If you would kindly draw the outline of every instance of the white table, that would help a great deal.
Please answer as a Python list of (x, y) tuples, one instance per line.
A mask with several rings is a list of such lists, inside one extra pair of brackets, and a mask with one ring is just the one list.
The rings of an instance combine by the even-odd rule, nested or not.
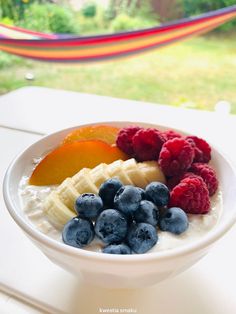
[[(110, 290), (84, 285), (74, 277), (50, 262), (25, 236), (10, 217), (3, 203), (2, 195), (0, 195), (1, 214), (0, 225), (0, 313), (63, 313), (90, 314), (101, 313), (102, 309), (110, 308), (113, 312), (120, 309), (132, 309), (141, 314), (236, 314), (235, 284), (236, 280), (236, 259), (235, 248), (236, 230), (235, 226), (215, 247), (209, 254), (190, 269), (175, 278), (146, 289), (136, 290)], [(181, 128), (204, 137), (224, 150), (236, 163), (236, 152), (232, 146), (236, 129), (236, 117), (200, 111), (179, 109), (166, 106), (116, 99), (92, 95), (33, 87), (26, 87), (0, 97), (0, 168), (1, 186), (4, 173), (11, 159), (20, 151), (28, 145), (39, 139), (42, 135), (62, 128), (72, 126), (77, 124), (110, 120), (122, 120), (152, 122), (173, 127)]]

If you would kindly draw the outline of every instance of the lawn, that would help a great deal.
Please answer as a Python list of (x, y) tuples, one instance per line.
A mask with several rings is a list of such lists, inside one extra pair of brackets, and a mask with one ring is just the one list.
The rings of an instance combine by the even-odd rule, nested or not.
[[(0, 65), (3, 57), (7, 60), (0, 70), (0, 93), (2, 94), (23, 86), (32, 85), (43, 86), (109, 96), (153, 102), (200, 109), (213, 110), (216, 102), (220, 100), (228, 100), (232, 105), (232, 113), (236, 113), (236, 46), (235, 35), (228, 38), (220, 37), (198, 37), (188, 41), (130, 58), (101, 63), (81, 65), (70, 64), (66, 65), (47, 64), (25, 60), (14, 57), (13, 61), (1, 52), (0, 59)], [(35, 80), (29, 83), (24, 78), (27, 71), (35, 74)]]

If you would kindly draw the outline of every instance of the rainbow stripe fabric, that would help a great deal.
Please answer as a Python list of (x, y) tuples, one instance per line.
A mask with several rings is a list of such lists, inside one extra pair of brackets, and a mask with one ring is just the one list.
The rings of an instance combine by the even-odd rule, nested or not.
[(174, 43), (178, 41), (187, 39), (192, 37), (209, 31), (236, 17), (236, 5), (235, 5), (198, 16), (179, 20), (171, 23), (151, 28), (126, 32), (91, 36), (64, 36), (53, 34), (46, 34), (27, 30), (20, 28), (0, 24), (0, 50), (23, 57), (42, 61), (61, 62), (89, 62), (121, 57), (135, 54)]

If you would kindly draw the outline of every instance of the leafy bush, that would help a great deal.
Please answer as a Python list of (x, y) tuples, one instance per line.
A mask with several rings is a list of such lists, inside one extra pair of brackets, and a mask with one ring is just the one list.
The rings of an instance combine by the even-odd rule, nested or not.
[(0, 0), (0, 5), (1, 17), (8, 17), (12, 19), (14, 19), (16, 14), (16, 12), (15, 3), (11, 0)]
[[(191, 0), (182, 0), (180, 1), (182, 4), (185, 17), (186, 16), (199, 15), (197, 14), (205, 13), (232, 5), (235, 5), (235, 0), (216, 0), (212, 1), (198, 0), (193, 1)], [(231, 30), (236, 30), (236, 21), (235, 19), (231, 21), (224, 24), (220, 27), (219, 26), (218, 30), (226, 31)]]
[(96, 15), (97, 7), (95, 3), (91, 2), (90, 3), (86, 3), (82, 8), (82, 12), (83, 16), (90, 18), (94, 17)]
[(132, 1), (130, 2), (130, 6), (128, 10), (128, 14), (131, 16), (138, 17), (149, 21), (153, 21), (154, 22), (159, 20), (158, 14), (154, 11), (152, 5), (152, 1), (142, 0), (143, 1), (139, 1), (138, 4), (139, 5), (134, 5), (138, 2), (137, 1)]
[(50, 6), (49, 15), (49, 25), (50, 29), (53, 33), (70, 34), (77, 33), (79, 28), (75, 20), (75, 18), (72, 11), (69, 9), (65, 7), (55, 6), (57, 5), (52, 5)]
[(4, 17), (0, 19), (0, 23), (7, 25), (14, 25), (14, 21), (11, 19), (7, 17)]
[(111, 29), (114, 31), (118, 31), (133, 30), (137, 29), (150, 27), (157, 24), (156, 20), (155, 22), (142, 19), (139, 17), (132, 17), (128, 15), (123, 13), (124, 14), (120, 14), (112, 21), (111, 25)]
[[(113, 19), (117, 16), (121, 14), (125, 14), (132, 17), (138, 17), (143, 18), (149, 20), (158, 20), (158, 16), (156, 12), (153, 9), (153, 0), (110, 0), (107, 9), (106, 7), (105, 13), (108, 19)], [(165, 1), (167, 0), (163, 0), (161, 1)]]
[(212, 1), (198, 0), (193, 1), (191, 0), (181, 0), (184, 10), (186, 16), (192, 15), (194, 14), (198, 14), (210, 11), (215, 10), (226, 7), (231, 5), (235, 5), (235, 0), (216, 0)]
[[(0, 0), (0, 7), (2, 12), (2, 16), (5, 17), (7, 17), (13, 20), (14, 20), (14, 22), (18, 21), (24, 17), (24, 13), (28, 6), (29, 6), (35, 2), (39, 1), (37, 0)], [(46, 0), (41, 0), (38, 2), (42, 2)]]
[(116, 9), (113, 2), (115, 1), (111, 0), (110, 0), (108, 5), (104, 12), (104, 16), (107, 21), (109, 21), (113, 20), (116, 16)]
[(25, 11), (24, 15), (24, 19), (21, 20), (16, 24), (27, 29), (32, 30), (44, 32), (50, 32), (49, 19), (49, 10), (51, 5), (46, 5), (32, 4), (32, 5), (28, 7)]
[(105, 16), (105, 12), (103, 8), (99, 6), (97, 6), (96, 11), (96, 15), (93, 17), (88, 18), (83, 15), (82, 11), (77, 12), (77, 20), (79, 25), (80, 31), (83, 34), (89, 34), (104, 33), (108, 31), (109, 29), (109, 22), (106, 18)]
[(49, 32), (65, 34), (73, 33), (77, 33), (79, 28), (78, 23), (72, 10), (66, 7), (62, 6), (58, 6), (54, 4), (46, 4), (42, 5), (35, 3), (28, 7), (25, 11), (24, 15), (24, 19), (21, 20), (16, 24), (22, 27), (32, 30), (44, 32)]
[(124, 13), (121, 14), (120, 14), (112, 21), (111, 25), (111, 29), (114, 31), (122, 31), (130, 29), (131, 30), (137, 28), (136, 21), (137, 20), (133, 18)]

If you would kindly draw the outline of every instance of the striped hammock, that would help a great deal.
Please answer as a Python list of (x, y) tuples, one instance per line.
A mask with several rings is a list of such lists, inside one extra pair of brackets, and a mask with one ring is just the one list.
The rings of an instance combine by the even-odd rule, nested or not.
[(167, 45), (207, 32), (236, 17), (236, 5), (225, 8), (190, 18), (183, 19), (170, 23), (155, 27), (132, 31), (110, 34), (90, 36), (69, 36), (52, 34), (48, 34), (31, 31), (16, 27), (0, 24), (0, 50), (23, 57), (42, 61), (63, 62), (86, 62), (97, 61), (131, 55)]

